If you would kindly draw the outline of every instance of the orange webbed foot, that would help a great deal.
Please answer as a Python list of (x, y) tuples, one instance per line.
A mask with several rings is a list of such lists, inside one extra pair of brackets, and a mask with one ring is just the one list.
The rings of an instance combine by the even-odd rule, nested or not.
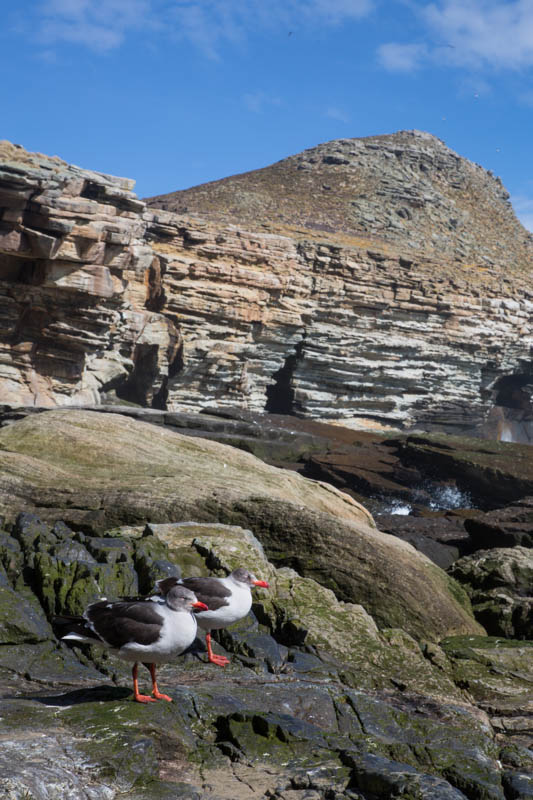
[(169, 696), (158, 691), (153, 691), (152, 693), (154, 698), (158, 700), (164, 700), (168, 702), (173, 702), (173, 699)]
[(226, 667), (231, 661), (226, 657), (214, 654), (210, 654), (209, 659), (209, 663), (213, 663), (219, 666)]
[(139, 694), (134, 694), (134, 701), (145, 704), (152, 702), (156, 702), (156, 698), (145, 695)]

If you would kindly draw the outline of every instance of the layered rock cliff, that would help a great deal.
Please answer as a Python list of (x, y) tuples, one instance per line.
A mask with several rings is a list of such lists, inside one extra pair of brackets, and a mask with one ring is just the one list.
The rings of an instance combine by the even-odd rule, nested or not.
[[(101, 394), (111, 387), (130, 386), (129, 393), (143, 404), (155, 404), (180, 337), (170, 320), (146, 308), (146, 284), (154, 253), (144, 240), (145, 224), (141, 216), (145, 205), (132, 193), (133, 181), (84, 170), (58, 159), (30, 153), (7, 142), (0, 142), (0, 337), (3, 345), (0, 360), (0, 402), (43, 406), (99, 402)], [(141, 381), (137, 382), (138, 370), (144, 372)]]
[[(498, 407), (491, 434), (507, 430), (509, 416), (530, 418), (530, 401), (533, 292), (530, 287), (531, 237), (516, 220), (499, 181), (425, 134), (403, 132), (392, 136), (330, 143), (249, 176), (269, 177), (280, 209), (291, 206), (294, 214), (266, 223), (270, 210), (263, 191), (256, 206), (248, 201), (254, 185), (245, 175), (212, 185), (185, 193), (187, 211), (201, 211), (204, 218), (148, 208), (131, 193), (131, 182), (84, 170), (5, 144), (1, 169), (2, 240), (0, 250), (3, 349), (0, 364), (0, 397), (3, 402), (41, 405), (97, 403), (112, 394), (143, 405), (179, 410), (232, 406), (342, 420), (344, 424), (427, 428), (454, 432), (480, 430)], [(282, 174), (323, 181), (326, 168), (331, 181), (322, 190), (330, 205), (305, 194), (303, 184), (281, 180)], [(358, 217), (341, 216), (356, 189), (366, 195)], [(313, 228), (309, 225), (310, 206), (318, 211)], [(328, 215), (331, 231), (319, 231)], [(225, 197), (231, 186), (233, 206)], [(364, 229), (364, 215), (374, 217)], [(404, 205), (414, 213), (399, 214)]]

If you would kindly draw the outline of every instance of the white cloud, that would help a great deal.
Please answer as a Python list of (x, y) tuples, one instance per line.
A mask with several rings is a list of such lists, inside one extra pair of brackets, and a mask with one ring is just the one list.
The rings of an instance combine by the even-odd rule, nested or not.
[(342, 109), (332, 106), (327, 108), (324, 115), (332, 119), (346, 123), (351, 122), (349, 117)]
[(515, 195), (511, 200), (517, 216), (522, 223), (529, 231), (533, 232), (533, 199), (524, 195)]
[(475, 101), (490, 95), (493, 89), (490, 83), (485, 80), (476, 72), (474, 73), (467, 73), (463, 74), (458, 84), (459, 95), (465, 98), (469, 98)]
[(411, 44), (387, 43), (380, 46), (377, 53), (379, 61), (384, 68), (390, 71), (407, 72), (412, 72), (419, 68), (422, 62), (427, 55), (427, 47), (422, 44)]
[(252, 93), (247, 93), (243, 95), (243, 100), (244, 104), (248, 110), (254, 113), (262, 113), (269, 108), (268, 107), (281, 105), (281, 99), (270, 95), (263, 91), (259, 90)]
[(39, 20), (37, 38), (47, 46), (65, 43), (82, 45), (96, 51), (107, 51), (119, 47), (129, 30), (143, 27), (150, 23), (150, 0), (44, 0), (39, 7)]
[(163, 0), (42, 0), (36, 7), (37, 38), (46, 46), (64, 43), (79, 44), (98, 51), (110, 50), (121, 45), (130, 31), (150, 29), (188, 40), (210, 58), (218, 58), (221, 44), (234, 44), (253, 32), (266, 28), (297, 32), (301, 29), (321, 25), (337, 25), (362, 18), (373, 10), (376, 0), (267, 0)]
[(447, 55), (450, 61), (460, 65), (479, 67), (485, 66), (516, 69), (531, 66), (533, 62), (533, 3), (529, 0), (440, 0), (440, 2), (427, 5), (422, 10), (422, 15), (429, 27), (451, 46)]
[(283, 29), (283, 32), (297, 33), (300, 29), (321, 25), (338, 25), (350, 20), (359, 19), (370, 13), (374, 9), (375, 0), (267, 0), (201, 0), (177, 0), (172, 13), (175, 26), (174, 33), (191, 41), (210, 58), (217, 58), (220, 45), (245, 39), (248, 33), (262, 29)]
[(296, 11), (301, 14), (303, 13), (310, 17), (319, 17), (332, 24), (338, 24), (350, 19), (358, 19), (363, 17), (370, 13), (374, 8), (374, 4), (373, 0), (311, 0), (308, 2), (294, 2), (288, 4), (294, 6)]
[(407, 5), (421, 21), (427, 32), (427, 41), (423, 44), (391, 42), (378, 48), (378, 57), (382, 65), (389, 70), (406, 72), (414, 70), (424, 62), (447, 66), (465, 67), (473, 69), (523, 69), (533, 66), (533, 0), (439, 0), (429, 3), (414, 0)]

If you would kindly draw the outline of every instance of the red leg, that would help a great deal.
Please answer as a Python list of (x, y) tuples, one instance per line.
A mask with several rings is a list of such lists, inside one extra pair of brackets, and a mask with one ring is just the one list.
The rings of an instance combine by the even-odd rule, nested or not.
[(152, 693), (155, 699), (162, 699), (172, 703), (172, 698), (165, 694), (160, 693), (157, 686), (156, 677), (156, 664), (152, 663), (147, 665), (151, 675), (152, 681)]
[(142, 703), (155, 702), (155, 699), (149, 696), (140, 694), (138, 688), (138, 667), (137, 662), (135, 662), (132, 671), (133, 684), (134, 694), (134, 701)]
[(226, 657), (217, 655), (213, 653), (211, 642), (211, 636), (210, 632), (206, 632), (206, 641), (208, 656), (208, 661), (215, 664), (224, 667), (231, 662)]

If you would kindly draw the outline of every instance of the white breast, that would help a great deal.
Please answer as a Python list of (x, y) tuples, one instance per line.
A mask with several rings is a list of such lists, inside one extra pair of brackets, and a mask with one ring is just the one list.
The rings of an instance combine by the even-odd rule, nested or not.
[(158, 607), (158, 612), (164, 619), (158, 640), (151, 645), (143, 645), (135, 643), (129, 643), (120, 648), (116, 653), (123, 659), (133, 661), (144, 661), (152, 663), (163, 663), (172, 659), (188, 648), (194, 640), (197, 630), (197, 620), (189, 611), (174, 611), (163, 604)]
[(252, 597), (250, 588), (243, 584), (238, 583), (228, 578), (223, 581), (233, 593), (228, 599), (228, 604), (216, 610), (211, 611), (202, 611), (195, 615), (199, 626), (205, 630), (211, 630), (226, 627), (241, 619), (249, 613), (252, 603)]

